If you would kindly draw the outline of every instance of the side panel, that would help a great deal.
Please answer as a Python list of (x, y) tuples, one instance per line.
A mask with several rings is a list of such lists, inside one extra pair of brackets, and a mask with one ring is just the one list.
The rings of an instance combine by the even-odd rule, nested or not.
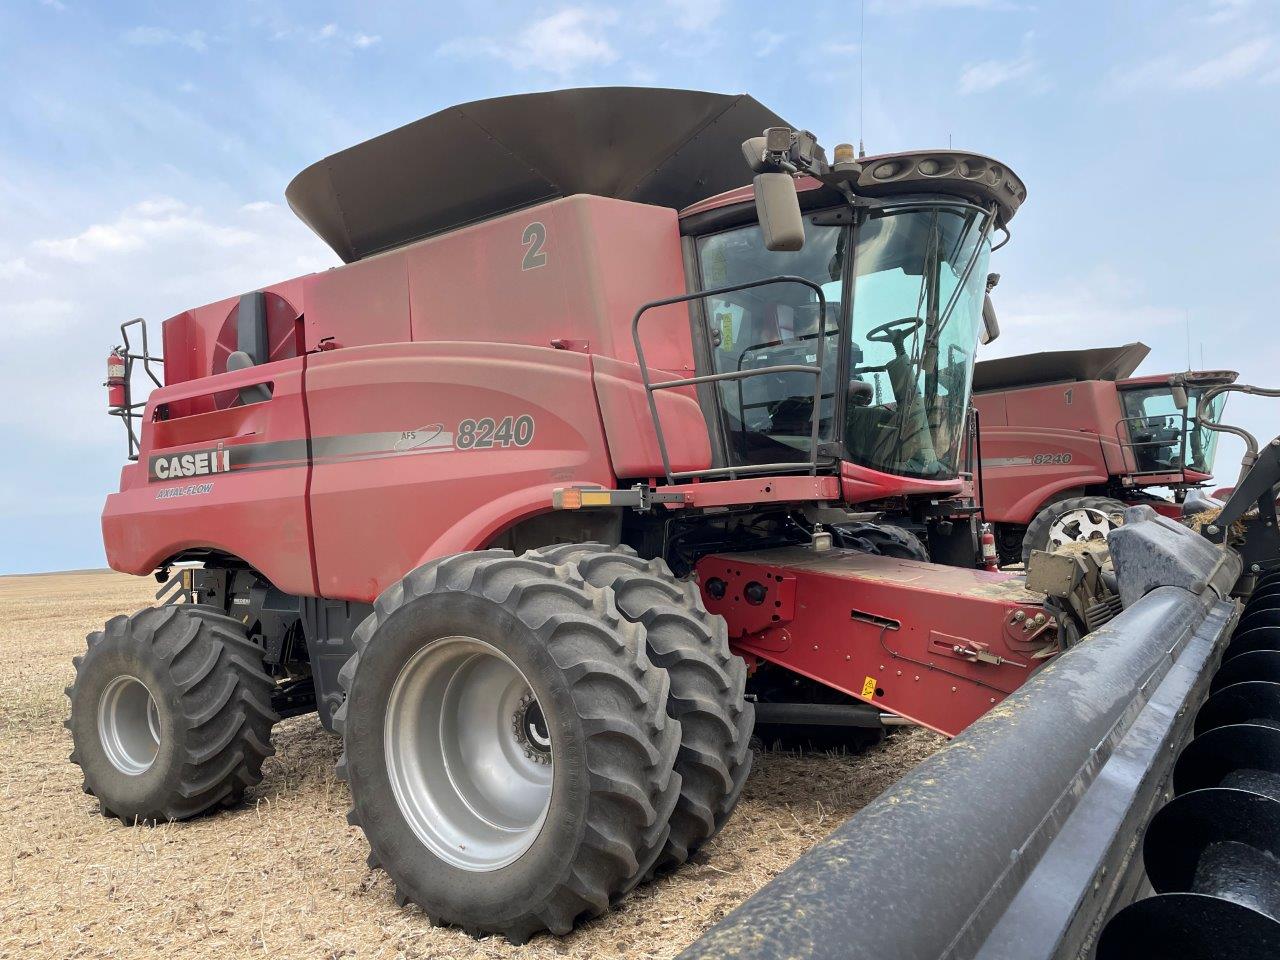
[(1108, 475), (1102, 444), (1097, 435), (1051, 428), (989, 426), (982, 423), (982, 453), (983, 509), (987, 521), (1027, 524), (1050, 498), (1063, 490), (1106, 482)]
[[(573, 349), (628, 361), (635, 358), (630, 323), (642, 303), (685, 293), (681, 248), (675, 211), (650, 205), (581, 195), (550, 202), (420, 242), (404, 250), (414, 341), (487, 341), (546, 347), (554, 340), (571, 345)], [(656, 368), (692, 373), (693, 363), (686, 308), (676, 306), (652, 310), (642, 321), (649, 364)], [(351, 266), (334, 271), (339, 283)]]
[[(594, 381), (614, 472), (618, 477), (643, 479), (663, 476), (663, 465), (652, 416), (638, 365), (594, 356)], [(711, 465), (711, 447), (705, 417), (691, 388), (657, 391), (655, 397), (672, 471), (703, 470)], [(652, 369), (651, 380), (655, 382), (685, 376)]]
[(406, 253), (393, 252), (374, 258), (307, 277), (307, 311), (305, 317), (305, 342), (307, 350), (315, 350), (323, 339), (330, 338), (342, 347), (347, 347), (387, 342), (402, 342), (411, 339)]
[[(108, 497), (102, 519), (104, 543), (111, 568), (142, 576), (181, 550), (210, 547), (242, 557), (285, 593), (304, 595), (315, 593), (305, 502), (307, 471), (307, 436), (302, 384), (305, 358), (294, 358), (154, 390), (145, 411), (139, 463), (124, 468), (120, 492)], [(246, 385), (269, 383), (273, 392), (270, 401), (154, 421), (157, 407), (181, 408)]]
[(521, 518), (549, 510), (552, 490), (569, 482), (611, 486), (613, 482), (587, 356), (573, 352), (509, 345), (458, 342), (384, 345), (341, 349), (311, 356), (307, 384), (315, 461), (310, 500), (321, 596), (367, 602), (414, 567), (437, 556), (486, 546), (501, 529)]
[(1040, 608), (1040, 596), (1023, 590), (1021, 579), (1007, 574), (942, 566), (842, 550), (816, 552), (803, 548), (704, 556), (697, 564), (699, 582), (709, 611), (725, 616), (734, 652), (764, 659), (947, 735), (958, 733), (1027, 680), (1044, 655), (1056, 650), (1056, 626)]

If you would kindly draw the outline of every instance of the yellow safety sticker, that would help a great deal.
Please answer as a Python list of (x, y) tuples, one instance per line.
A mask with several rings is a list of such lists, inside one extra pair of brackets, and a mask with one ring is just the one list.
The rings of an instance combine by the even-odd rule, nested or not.
[(870, 698), (874, 697), (876, 690), (876, 681), (874, 677), (870, 676), (865, 676), (861, 694), (863, 698)]
[(722, 349), (729, 350), (733, 348), (734, 338), (733, 315), (731, 312), (723, 312), (718, 315), (721, 331), (721, 341), (720, 346)]

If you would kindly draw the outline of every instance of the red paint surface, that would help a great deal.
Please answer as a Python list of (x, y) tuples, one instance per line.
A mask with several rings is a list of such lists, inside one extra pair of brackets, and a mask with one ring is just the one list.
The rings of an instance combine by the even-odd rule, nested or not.
[[(153, 395), (143, 426), (142, 465), (123, 470), (121, 492), (110, 498), (102, 521), (109, 560), (116, 569), (143, 575), (184, 549), (211, 548), (242, 558), (289, 593), (367, 600), (419, 564), (440, 555), (485, 547), (506, 526), (550, 508), (553, 489), (574, 484), (628, 485), (664, 475), (631, 337), (633, 316), (643, 303), (686, 292), (677, 213), (671, 209), (577, 195), (503, 216), (361, 261), (266, 287), (300, 356), (274, 360), (247, 371), (208, 377), (233, 344), (238, 296), (186, 311), (164, 323), (167, 386)], [(847, 465), (840, 476), (789, 476), (683, 484), (686, 504), (701, 507), (796, 501), (861, 501), (905, 494), (951, 496), (963, 485), (902, 479)], [(152, 482), (145, 466), (152, 453), (293, 442), (293, 459), (216, 476)], [(463, 420), (533, 416), (537, 438), (519, 449), (411, 451), (393, 449), (397, 436), (430, 427), (453, 434)], [(707, 425), (691, 388), (657, 392), (657, 402), (673, 470), (703, 469), (711, 463)], [(681, 303), (645, 313), (641, 337), (654, 382), (695, 373), (688, 308)], [(381, 454), (309, 459), (305, 441), (387, 434)], [(250, 383), (270, 383), (275, 394), (266, 402), (241, 407), (235, 390)], [(197, 495), (157, 500), (161, 487), (211, 484)], [(545, 230), (545, 242), (531, 250), (530, 227)], [(161, 403), (169, 419), (152, 420)]]
[[(1040, 661), (1030, 655), (1056, 637), (1052, 624), (1036, 639), (1012, 619), (1019, 611), (1028, 619), (1042, 612), (1038, 595), (1022, 592), (1014, 575), (940, 566), (840, 550), (816, 553), (803, 547), (704, 557), (696, 568), (707, 609), (726, 618), (735, 652), (775, 663), (947, 735), (958, 733), (1027, 680)], [(979, 663), (953, 652), (955, 647), (983, 649), (1012, 662), (998, 665)], [(762, 604), (748, 603), (744, 589), (751, 581), (765, 585), (767, 593)], [(727, 592), (718, 600), (707, 589), (713, 577), (726, 581)], [(887, 628), (884, 621), (895, 621), (897, 628)]]
[[(272, 469), (148, 481), (148, 465), (152, 454), (180, 455), (188, 451), (253, 444), (265, 439), (306, 441), (302, 395), (303, 358), (297, 358), (155, 389), (145, 409), (139, 461), (122, 469), (120, 492), (108, 497), (101, 522), (110, 567), (142, 576), (181, 550), (202, 547), (224, 551), (248, 561), (284, 592), (305, 595), (317, 593), (311, 566), (311, 539), (304, 506), (308, 467), (305, 460)], [(273, 385), (273, 398), (268, 402), (213, 411), (210, 399), (217, 393), (265, 381)], [(208, 410), (158, 423), (152, 423), (158, 405)], [(209, 492), (164, 498), (163, 491), (183, 489), (209, 483)]]
[[(1117, 431), (1123, 415), (1114, 382), (1083, 381), (981, 393), (972, 398), (980, 417), (984, 516), (990, 521), (1027, 524), (1045, 504), (1058, 495), (1135, 471), (1131, 450), (1121, 444)], [(1070, 456), (1070, 463), (1034, 463), (1035, 456), (1061, 457)]]
[(516, 345), (464, 343), (383, 345), (339, 350), (310, 357), (307, 378), (311, 426), (316, 437), (416, 431), (435, 424), (455, 436), (461, 420), (529, 416), (537, 424), (532, 443), (525, 447), (458, 449), (456, 443), (340, 462), (316, 461), (311, 484), (311, 506), (320, 592), (323, 596), (369, 600), (413, 568), (435, 557), (482, 547), (511, 522), (549, 509), (553, 489), (573, 483), (615, 485), (594, 396), (589, 357), (577, 353)]

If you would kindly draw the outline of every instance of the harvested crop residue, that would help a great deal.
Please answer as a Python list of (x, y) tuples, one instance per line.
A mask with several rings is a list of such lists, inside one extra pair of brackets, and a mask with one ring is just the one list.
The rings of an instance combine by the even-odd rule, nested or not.
[(311, 716), (285, 721), (273, 733), (277, 754), (264, 765), (265, 779), (241, 806), (195, 821), (152, 828), (125, 826), (99, 816), (95, 800), (81, 792), (79, 770), (67, 761), (71, 738), (62, 725), (69, 707), (62, 688), (72, 680), (71, 657), (83, 651), (85, 634), (116, 613), (133, 611), (151, 601), (155, 582), (102, 572), (0, 578), (0, 867), (0, 958), (187, 957), (356, 958), (671, 957), (944, 741), (925, 730), (904, 730), (863, 755), (760, 753), (743, 799), (723, 833), (692, 862), (668, 877), (640, 887), (620, 908), (565, 938), (539, 937), (519, 949), (499, 939), (475, 940), (459, 931), (433, 928), (419, 911), (396, 908), (388, 879), (366, 868), (367, 847), (360, 831), (347, 825), (348, 789), (333, 776), (340, 745)]

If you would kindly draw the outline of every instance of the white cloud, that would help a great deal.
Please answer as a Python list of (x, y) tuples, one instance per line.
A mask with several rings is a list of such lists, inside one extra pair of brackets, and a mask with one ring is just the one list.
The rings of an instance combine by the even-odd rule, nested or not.
[(273, 39), (280, 41), (304, 41), (319, 45), (364, 50), (379, 44), (382, 40), (381, 35), (370, 34), (360, 30), (347, 30), (335, 22), (326, 22), (318, 28), (298, 25), (282, 21), (278, 18), (273, 18), (270, 22)]
[(510, 38), (478, 37), (456, 39), (440, 46), (437, 51), (440, 55), (460, 57), (489, 57), (503, 61), (519, 69), (542, 69), (563, 78), (585, 67), (611, 64), (618, 59), (618, 53), (606, 35), (608, 28), (617, 22), (618, 14), (613, 10), (570, 7), (529, 23)]
[(6, 336), (22, 339), (29, 336), (43, 338), (67, 327), (75, 311), (75, 304), (70, 300), (47, 296), (4, 304), (0, 311), (5, 319)]
[(700, 32), (709, 29), (720, 16), (724, 8), (724, 0), (666, 0), (666, 6), (676, 25), (681, 29), (691, 32)]
[(752, 36), (752, 52), (759, 57), (765, 57), (769, 56), (790, 39), (789, 34), (779, 32), (775, 30), (768, 30), (762, 29), (754, 32)]
[(825, 55), (840, 57), (856, 56), (860, 49), (858, 42), (843, 40), (831, 39), (823, 42), (820, 46), (820, 52)]
[[(1017, 275), (1010, 276), (991, 294), (1001, 322), (1002, 334), (990, 354), (1004, 356), (1084, 345), (1110, 344), (1141, 339), (1150, 344), (1169, 342), (1171, 329), (1177, 331), (1176, 341), (1181, 344), (1186, 315), (1182, 305), (1168, 306), (1153, 302), (1149, 292), (1124, 271), (1108, 264), (1091, 266), (1079, 264), (1076, 282), (1032, 287)], [(1063, 343), (1064, 331), (1069, 332), (1071, 344)]]
[(930, 10), (965, 10), (1010, 11), (1022, 8), (1022, 4), (1008, 0), (872, 0), (868, 5), (868, 11), (876, 14), (907, 13)]
[(1249, 11), (1253, 4), (1253, 0), (1210, 0), (1208, 12), (1201, 17), (1207, 23), (1224, 23), (1234, 21)]
[(62, 13), (67, 9), (66, 5), (59, 0), (40, 0), (41, 4)]
[(1036, 61), (1028, 54), (1024, 54), (1014, 59), (1006, 60), (993, 59), (967, 65), (960, 74), (959, 85), (960, 93), (966, 95), (986, 92), (1013, 81), (1030, 77), (1036, 68)]
[(6, 281), (37, 276), (37, 272), (31, 268), (26, 259), (21, 257), (5, 261), (0, 261), (0, 281)]
[[(59, 436), (62, 444), (120, 454), (119, 423), (95, 414), (104, 408), (103, 379), (106, 350), (119, 341), (119, 323), (134, 316), (147, 317), (153, 337), (160, 336), (160, 321), (183, 310), (334, 265), (337, 259), (281, 204), (257, 202), (208, 210), (173, 198), (152, 198), (133, 203), (114, 216), (86, 225), (65, 237), (28, 242), (20, 258), (0, 263), (13, 277), (0, 284), (0, 328), (23, 344), (58, 356), (52, 378), (47, 364), (16, 370), (9, 384), (17, 395), (42, 397), (41, 404), (0, 408), (0, 433), (20, 445), (38, 444), (41, 437)], [(0, 485), (6, 480), (6, 471), (0, 468)]]
[(182, 34), (166, 28), (147, 26), (138, 26), (125, 31), (123, 37), (126, 43), (139, 46), (151, 46), (174, 45), (182, 46), (198, 52), (207, 50), (207, 35), (202, 31), (196, 29)]
[(1270, 56), (1275, 46), (1274, 37), (1266, 35), (1236, 45), (1206, 60), (1197, 60), (1189, 56), (1162, 55), (1114, 73), (1112, 79), (1114, 86), (1124, 92), (1134, 92), (1152, 88), (1195, 90), (1217, 89), (1256, 76), (1265, 83), (1280, 70), (1280, 65), (1272, 67), (1274, 59)]
[(1219, 87), (1227, 83), (1248, 77), (1261, 65), (1272, 47), (1272, 38), (1261, 37), (1234, 47), (1219, 56), (1203, 62), (1183, 74), (1175, 83), (1179, 86), (1190, 89), (1209, 89)]
[(207, 243), (220, 247), (241, 246), (253, 241), (255, 235), (243, 229), (208, 222), (197, 209), (171, 198), (157, 198), (143, 201), (131, 206), (112, 222), (92, 224), (80, 233), (70, 237), (35, 241), (34, 249), (52, 258), (82, 264), (92, 263), (111, 255), (144, 251), (159, 244), (167, 244), (196, 237)]

